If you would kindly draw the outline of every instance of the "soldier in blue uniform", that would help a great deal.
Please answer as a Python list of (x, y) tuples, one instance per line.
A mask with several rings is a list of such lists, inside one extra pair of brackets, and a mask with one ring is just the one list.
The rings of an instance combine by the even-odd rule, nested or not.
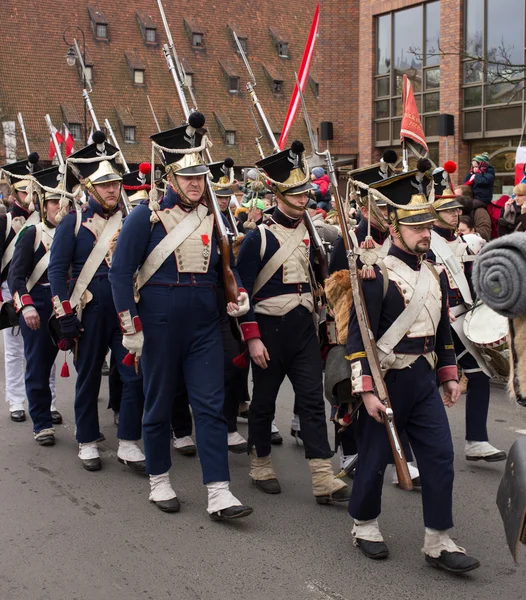
[(334, 477), (330, 459), (332, 455), (328, 440), (322, 384), (322, 364), (313, 316), (315, 301), (313, 295), (314, 277), (312, 273), (314, 260), (310, 237), (302, 219), (312, 187), (303, 154), (305, 149), (301, 141), (295, 141), (289, 149), (257, 162), (271, 183), (277, 199), (277, 207), (268, 221), (249, 233), (241, 246), (238, 261), (239, 273), (252, 299), (252, 308), (248, 314), (240, 319), (243, 338), (247, 343), (252, 361), (254, 389), (249, 411), (249, 446), (251, 450), (251, 477), (257, 488), (266, 493), (280, 493), (281, 487), (271, 461), (271, 429), (278, 391), (286, 375), (291, 380), (295, 394), (295, 412), (299, 415), (305, 452), (312, 475), (313, 491), (318, 503), (323, 504), (333, 501), (346, 501), (349, 495), (346, 483)]
[[(36, 206), (38, 186), (32, 175), (42, 169), (39, 163), (39, 155), (33, 152), (24, 160), (6, 165), (1, 168), (9, 185), (13, 202), (12, 207), (8, 214), (0, 217), (0, 255), (1, 261), (0, 274), (2, 300), (7, 302), (11, 300), (11, 295), (7, 282), (8, 271), (20, 233), (25, 225), (35, 225), (41, 220)], [(6, 401), (10, 403), (10, 419), (15, 422), (22, 422), (26, 420), (25, 405), (24, 364), (24, 343), (18, 327), (7, 327), (3, 330), (6, 380)], [(53, 390), (53, 400), (55, 400), (54, 373), (50, 384)], [(58, 411), (55, 416), (56, 424), (62, 421)]]
[(468, 381), (467, 386), (465, 414), (466, 424), (466, 433), (465, 456), (468, 461), (498, 462), (506, 459), (506, 453), (492, 446), (488, 440), (487, 421), (490, 398), (490, 378), (485, 361), (464, 334), (463, 325), (467, 311), (474, 303), (475, 295), (471, 281), (472, 266), (474, 257), (461, 237), (456, 235), (462, 207), (452, 189), (449, 172), (456, 170), (456, 165), (450, 161), (444, 166), (449, 169), (439, 168), (433, 172), (435, 200), (433, 205), (438, 217), (434, 227), (431, 239), (431, 250), (428, 255), (431, 260), (443, 265), (447, 275), (449, 304), (452, 317), (451, 329), (458, 362), (462, 368)]
[[(363, 294), (372, 333), (375, 339), (398, 430), (406, 431), (420, 468), (425, 534), (423, 551), (429, 564), (454, 572), (465, 572), (478, 567), (480, 563), (452, 541), (447, 532), (452, 526), (453, 444), (444, 406), (452, 406), (459, 396), (456, 362), (449, 322), (446, 276), (442, 269), (423, 260), (430, 245), (431, 231), (436, 215), (426, 197), (430, 176), (418, 170), (391, 177), (377, 188), (388, 200), (389, 220), (392, 245), (381, 266), (375, 265), (376, 278), (362, 281)], [(359, 455), (348, 513), (354, 518), (353, 536), (355, 545), (369, 558), (378, 559), (388, 557), (388, 550), (378, 526), (384, 473), (391, 456), (391, 449), (382, 416), (386, 407), (375, 395), (368, 358), (365, 351), (354, 305), (350, 317), (347, 347), (353, 393), (361, 395), (363, 404), (358, 417)], [(443, 400), (438, 390), (437, 379), (443, 386)], [(384, 275), (390, 280), (384, 294)], [(391, 206), (391, 201), (404, 208)]]
[[(141, 423), (144, 401), (141, 375), (121, 363), (126, 353), (122, 345), (122, 333), (129, 324), (117, 318), (108, 277), (111, 258), (110, 245), (122, 224), (122, 214), (119, 202), (122, 179), (118, 162), (119, 150), (107, 143), (103, 132), (95, 132), (93, 143), (67, 158), (67, 165), (76, 177), (85, 179), (88, 201), (81, 210), (71, 212), (62, 218), (56, 231), (51, 251), (48, 275), (51, 286), (53, 308), (63, 336), (74, 351), (77, 374), (75, 401), (76, 438), (79, 443), (79, 457), (85, 470), (94, 471), (102, 469), (97, 440), (101, 437), (97, 405), (101, 379), (101, 370), (108, 347), (115, 356), (123, 386), (118, 432), (119, 445), (117, 453), (118, 460), (135, 471), (145, 472), (144, 456), (137, 444), (141, 436)], [(68, 273), (71, 277), (68, 290)]]
[(34, 225), (26, 226), (20, 233), (8, 273), (8, 283), (15, 307), (20, 315), (20, 327), (23, 340), (26, 363), (25, 376), (25, 386), (35, 439), (39, 445), (46, 446), (55, 445), (55, 433), (53, 425), (57, 423), (57, 418), (53, 419), (52, 395), (50, 384), (50, 377), (58, 351), (48, 329), (48, 322), (52, 313), (51, 292), (47, 272), (51, 246), (53, 242), (60, 200), (67, 194), (64, 175), (60, 173), (58, 166), (36, 173), (36, 178), (40, 186), (44, 186), (39, 191), (41, 222)]
[[(179, 501), (169, 479), (171, 414), (179, 383), (184, 379), (195, 422), (197, 446), (203, 473), (203, 481), (208, 490), (208, 513), (214, 521), (248, 516), (253, 510), (244, 505), (229, 491), (227, 424), (223, 414), (224, 392), (224, 355), (221, 334), (221, 315), (225, 308), (219, 304), (218, 286), (222, 283), (222, 269), (218, 243), (214, 233), (215, 219), (204, 203), (205, 179), (210, 171), (200, 156), (207, 143), (203, 114), (192, 112), (187, 125), (153, 135), (152, 141), (165, 167), (169, 184), (164, 198), (137, 206), (126, 220), (118, 240), (110, 276), (116, 307), (125, 326), (123, 344), (136, 361), (140, 358), (144, 378), (145, 406), (143, 429), (147, 471), (150, 477), (150, 501), (166, 512), (180, 511)], [(248, 295), (241, 288), (238, 300), (243, 307), (231, 302), (227, 306), (228, 313), (233, 316), (248, 310)], [(231, 266), (236, 276), (234, 264), (231, 256)]]

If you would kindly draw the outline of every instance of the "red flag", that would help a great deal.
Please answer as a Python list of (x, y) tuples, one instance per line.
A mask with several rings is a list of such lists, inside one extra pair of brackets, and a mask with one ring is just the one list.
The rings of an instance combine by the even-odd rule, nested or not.
[(65, 149), (65, 156), (67, 157), (73, 152), (74, 148), (74, 139), (72, 135), (66, 125), (64, 124)]
[(403, 80), (403, 114), (400, 133), (401, 143), (404, 144), (404, 140), (417, 156), (427, 155), (428, 149), (424, 132), (422, 126), (411, 83), (404, 73)]
[(49, 160), (52, 160), (54, 157), (56, 152), (54, 143), (52, 137), (54, 136), (59, 146), (65, 141), (61, 133), (51, 124), (50, 127), (51, 131), (50, 132), (50, 137), (49, 156)]
[[(319, 3), (316, 7), (314, 16), (305, 48), (298, 75), (298, 79), (303, 93), (308, 77), (318, 31), (319, 23)], [(282, 151), (284, 147), (289, 133), (299, 107), (300, 99), (296, 83), (292, 95), (278, 145)]]

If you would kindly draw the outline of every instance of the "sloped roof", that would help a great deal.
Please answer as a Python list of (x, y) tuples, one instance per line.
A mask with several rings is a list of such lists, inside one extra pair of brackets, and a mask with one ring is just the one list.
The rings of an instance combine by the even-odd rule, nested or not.
[[(129, 0), (125, 2), (102, 2), (95, 0), (53, 0), (53, 10), (42, 0), (26, 0), (22, 6), (19, 0), (1, 0), (2, 42), (0, 46), (0, 122), (15, 121), (17, 131), (17, 156), (22, 159), (25, 152), (16, 114), (22, 112), (31, 149), (47, 158), (49, 146), (49, 135), (44, 117), (48, 112), (56, 128), (61, 128), (64, 110), (84, 120), (82, 86), (77, 67), (68, 67), (65, 58), (68, 47), (62, 39), (62, 31), (68, 26), (67, 40), (76, 35), (82, 49), (82, 35), (73, 27), (78, 26), (84, 31), (87, 51), (93, 66), (93, 91), (91, 98), (99, 123), (116, 120), (116, 111), (126, 107), (126, 119), (136, 125), (137, 144), (125, 144), (119, 127), (113, 127), (130, 166), (150, 158), (150, 137), (157, 129), (147, 100), (149, 96), (162, 129), (170, 126), (168, 114), (178, 125), (183, 119), (172, 79), (161, 51), (166, 38), (160, 15), (152, 9), (152, 0)], [(282, 128), (294, 82), (294, 71), (298, 70), (317, 0), (308, 0), (297, 11), (297, 4), (289, 0), (268, 0), (258, 4), (258, 11), (248, 10), (246, 0), (164, 0), (165, 9), (178, 54), (193, 72), (193, 89), (198, 107), (207, 117), (207, 126), (214, 144), (212, 151), (215, 161), (227, 154), (240, 166), (252, 165), (259, 158), (253, 142), (256, 131), (246, 99), (245, 84), (249, 77), (232, 41), (231, 25), (248, 38), (249, 60), (258, 82), (257, 94), (270, 122), (278, 130)], [(277, 23), (286, 23), (285, 33), (294, 58), (287, 60), (279, 58), (269, 29)], [(101, 8), (108, 24), (109, 40), (95, 40), (87, 8)], [(145, 69), (145, 86), (134, 86), (124, 52), (135, 54), (135, 49)], [(157, 44), (145, 44), (136, 12), (150, 17), (157, 28)], [(235, 125), (236, 146), (224, 146), (214, 112)], [(229, 94), (220, 64), (229, 64), (240, 76), (240, 94)], [(205, 30), (205, 49), (193, 49), (184, 23), (184, 19)], [(308, 85), (305, 94), (313, 127), (320, 121), (318, 103)], [(264, 70), (283, 77), (285, 94), (273, 95)], [(290, 134), (289, 142), (298, 137), (306, 142), (308, 137), (300, 114)], [(5, 141), (0, 135), (0, 161), (5, 157)], [(270, 154), (271, 145), (264, 141), (264, 150)], [(91, 120), (88, 112), (87, 130), (89, 135)]]

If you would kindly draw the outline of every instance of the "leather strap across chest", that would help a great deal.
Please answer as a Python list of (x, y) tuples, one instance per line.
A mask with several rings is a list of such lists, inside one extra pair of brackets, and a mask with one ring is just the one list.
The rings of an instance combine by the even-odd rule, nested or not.
[(50, 249), (54, 236), (56, 230), (47, 228), (43, 223), (36, 224), (36, 231), (34, 249), (35, 252), (42, 242), (46, 248), (46, 252), (35, 266), (27, 282), (26, 288), (28, 293), (30, 292), (46, 271), (48, 269), (50, 257)]
[[(8, 236), (12, 227), (15, 231), (15, 235), (4, 252), (1, 263), (1, 271), (3, 272), (12, 259), (17, 241), (24, 226), (38, 225), (40, 219), (39, 214), (35, 211), (29, 216), (27, 220), (22, 220), (23, 217), (16, 218), (8, 221), (8, 227), (6, 230), (6, 237)], [(12, 216), (8, 215), (8, 219)]]

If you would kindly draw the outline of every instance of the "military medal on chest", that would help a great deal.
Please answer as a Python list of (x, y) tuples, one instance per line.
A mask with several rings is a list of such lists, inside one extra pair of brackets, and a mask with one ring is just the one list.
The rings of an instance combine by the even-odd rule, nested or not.
[(203, 251), (203, 258), (208, 259), (210, 255), (210, 250), (209, 243), (210, 239), (208, 234), (202, 234), (201, 237), (204, 246)]

